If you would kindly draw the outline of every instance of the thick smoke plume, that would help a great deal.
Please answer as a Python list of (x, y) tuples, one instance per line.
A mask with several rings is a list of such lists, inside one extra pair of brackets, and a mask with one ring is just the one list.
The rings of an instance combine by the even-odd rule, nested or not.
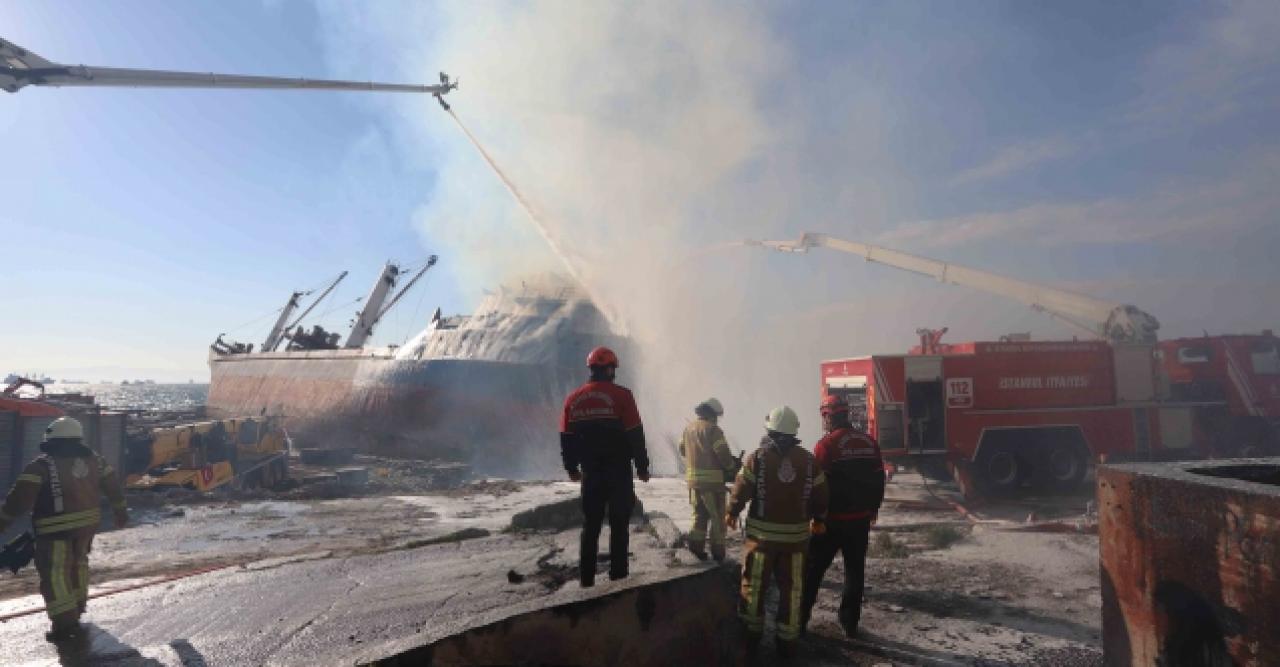
[[(919, 321), (904, 313), (878, 317), (876, 327), (858, 326), (862, 313), (891, 303), (904, 293), (884, 292), (872, 299), (846, 287), (847, 274), (826, 275), (815, 262), (734, 246), (741, 238), (792, 237), (843, 209), (873, 214), (887, 188), (876, 180), (875, 108), (862, 109), (861, 122), (814, 137), (790, 101), (775, 98), (778, 85), (793, 66), (761, 10), (706, 3), (683, 4), (545, 3), (523, 5), (447, 4), (419, 20), (332, 7), (335, 26), (378, 25), (378, 39), (410, 51), (416, 77), (423, 78), (422, 63), (461, 74), (462, 88), (450, 98), (454, 109), (530, 203), (586, 288), (641, 347), (641, 359), (623, 359), (619, 380), (637, 387), (655, 460), (673, 469), (670, 439), (682, 429), (697, 402), (716, 395), (728, 408), (723, 423), (735, 449), (751, 449), (761, 433), (762, 418), (773, 405), (790, 404), (801, 413), (802, 437), (811, 442), (817, 435), (820, 359), (904, 349)], [(430, 104), (409, 120), (441, 174), (417, 218), (425, 234), (462, 265), (462, 280), (476, 291), (536, 271), (565, 269), (501, 184), (450, 121)], [(927, 285), (913, 297), (927, 308), (941, 300)]]

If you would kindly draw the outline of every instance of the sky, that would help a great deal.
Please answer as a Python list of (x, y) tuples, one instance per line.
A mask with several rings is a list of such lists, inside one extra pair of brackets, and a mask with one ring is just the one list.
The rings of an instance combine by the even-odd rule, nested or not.
[[(1162, 337), (1259, 330), (1280, 325), (1280, 50), (1280, 6), (1272, 2), (873, 2), (815, 3), (798, 12), (782, 3), (271, 2), (0, 3), (3, 37), (57, 62), (431, 83), (441, 69), (462, 79), (453, 108), (525, 192), (590, 288), (648, 350), (635, 382), (677, 403), (720, 392), (760, 415), (779, 397), (816, 407), (817, 360), (907, 349), (918, 326), (950, 326), (949, 340), (991, 339), (1010, 331), (1057, 339), (1080, 333), (1017, 304), (821, 250), (801, 257), (723, 246), (743, 238), (790, 238), (809, 230), (866, 241), (1142, 307), (1160, 318)], [(465, 313), (487, 289), (531, 271), (564, 268), (448, 117), (426, 96), (356, 93), (37, 89), (0, 97), (0, 242), (4, 248), (0, 369), (204, 379), (206, 345), (220, 332), (258, 343), (289, 291), (321, 285), (344, 268), (352, 272), (331, 307), (363, 295), (384, 261), (420, 262), (434, 252), (442, 261), (375, 337), (396, 344), (424, 325), (434, 307)], [(353, 306), (319, 321), (342, 328)]]

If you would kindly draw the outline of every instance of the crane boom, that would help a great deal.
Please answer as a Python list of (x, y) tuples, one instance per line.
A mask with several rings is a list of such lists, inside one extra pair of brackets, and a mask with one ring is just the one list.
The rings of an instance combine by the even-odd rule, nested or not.
[(1126, 343), (1155, 343), (1159, 322), (1155, 317), (1132, 305), (1112, 303), (1085, 295), (1026, 282), (991, 273), (910, 254), (879, 246), (840, 239), (817, 233), (805, 233), (796, 241), (745, 241), (746, 245), (759, 246), (782, 252), (803, 253), (814, 247), (824, 247), (861, 256), (867, 261), (875, 262), (931, 277), (939, 281), (972, 288), (1013, 299), (1105, 339)]

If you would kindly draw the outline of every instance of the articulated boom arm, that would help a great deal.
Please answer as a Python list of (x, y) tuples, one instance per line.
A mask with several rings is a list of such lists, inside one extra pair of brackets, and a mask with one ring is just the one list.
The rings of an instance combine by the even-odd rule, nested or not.
[(883, 247), (833, 238), (824, 234), (804, 233), (798, 241), (746, 241), (747, 245), (760, 246), (783, 252), (803, 253), (814, 247), (825, 247), (862, 256), (865, 260), (932, 277), (939, 281), (968, 287), (1011, 298), (1110, 341), (1151, 343), (1155, 341), (1159, 324), (1155, 317), (1134, 306), (1115, 304), (1072, 292), (1050, 288), (978, 270), (917, 256)]

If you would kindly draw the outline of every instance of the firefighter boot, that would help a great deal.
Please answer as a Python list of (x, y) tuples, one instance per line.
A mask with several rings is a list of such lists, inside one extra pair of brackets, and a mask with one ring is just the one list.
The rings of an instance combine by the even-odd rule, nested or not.
[(53, 623), (50, 631), (45, 633), (46, 641), (56, 644), (65, 644), (73, 642), (84, 634), (84, 630), (77, 620), (66, 621), (60, 620)]
[(777, 639), (776, 644), (777, 654), (780, 661), (785, 662), (791, 661), (795, 655), (795, 642), (781, 639)]

